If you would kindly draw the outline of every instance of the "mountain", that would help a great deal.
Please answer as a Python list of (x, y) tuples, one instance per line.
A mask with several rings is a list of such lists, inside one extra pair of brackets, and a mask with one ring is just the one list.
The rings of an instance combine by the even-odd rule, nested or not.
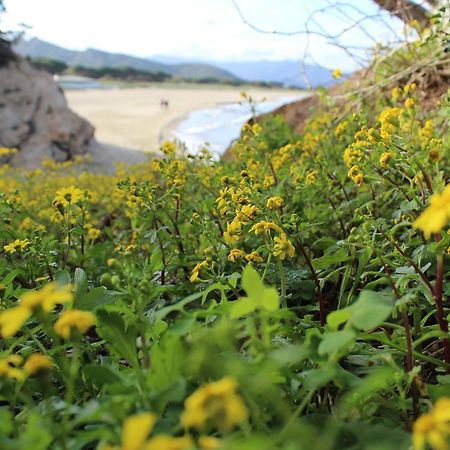
[(151, 72), (163, 72), (174, 76), (178, 76), (183, 78), (200, 79), (210, 78), (225, 81), (238, 81), (237, 77), (226, 70), (208, 64), (198, 63), (167, 64), (147, 59), (135, 57), (129, 55), (112, 53), (90, 48), (84, 51), (79, 51), (69, 50), (41, 40), (37, 38), (33, 38), (29, 40), (22, 40), (17, 43), (14, 48), (17, 53), (23, 56), (27, 56), (33, 58), (48, 58), (62, 61), (71, 66), (79, 65), (94, 68), (110, 67), (115, 68), (126, 66), (136, 69)]
[(332, 76), (332, 71), (318, 66), (305, 64), (303, 67), (300, 61), (283, 60), (281, 61), (264, 61), (244, 62), (215, 62), (217, 66), (227, 71), (244, 80), (274, 82), (280, 83), (287, 86), (293, 86), (305, 88), (310, 84), (313, 88), (320, 86), (329, 86), (336, 82)]
[[(247, 81), (254, 81), (275, 82), (287, 86), (293, 86), (303, 88), (309, 87), (308, 82), (314, 88), (320, 86), (329, 86), (335, 84), (336, 80), (332, 76), (332, 71), (318, 66), (310, 65), (306, 64), (302, 66), (301, 61), (287, 60), (261, 60), (259, 61), (236, 62), (230, 61), (208, 61), (207, 63), (213, 65), (229, 72), (241, 79)], [(171, 64), (191, 62), (198, 62), (180, 57), (165, 55), (155, 55), (150, 58), (161, 63)]]

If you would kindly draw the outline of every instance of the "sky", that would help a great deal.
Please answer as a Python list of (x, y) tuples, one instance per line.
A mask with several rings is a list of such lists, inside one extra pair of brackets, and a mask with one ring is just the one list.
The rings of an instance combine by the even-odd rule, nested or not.
[[(400, 22), (383, 12), (380, 20), (378, 7), (370, 0), (329, 1), (325, 0), (74, 0), (4, 0), (7, 11), (0, 19), (3, 29), (20, 29), (20, 23), (27, 24), (27, 37), (35, 37), (69, 49), (80, 50), (91, 48), (143, 57), (162, 54), (204, 61), (225, 60), (232, 61), (265, 60), (304, 60), (330, 68), (340, 67), (345, 70), (352, 70), (367, 60), (368, 51), (375, 43), (391, 41), (400, 29)], [(376, 19), (363, 20), (358, 26), (346, 32), (337, 42), (315, 34), (307, 36), (304, 32), (307, 25), (311, 31), (334, 36), (365, 15), (377, 15)], [(246, 20), (254, 26), (269, 33), (256, 31), (243, 22), (236, 5)], [(300, 32), (292, 35), (274, 34), (272, 30), (283, 33)]]

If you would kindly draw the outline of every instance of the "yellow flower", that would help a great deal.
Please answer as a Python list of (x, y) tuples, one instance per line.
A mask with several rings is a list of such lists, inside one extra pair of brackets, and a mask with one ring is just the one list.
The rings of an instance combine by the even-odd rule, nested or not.
[(14, 336), (22, 326), (28, 319), (32, 314), (30, 309), (19, 306), (9, 309), (0, 313), (0, 335), (6, 338)]
[(0, 335), (6, 338), (14, 336), (33, 313), (36, 309), (40, 308), (45, 312), (50, 312), (56, 304), (61, 304), (72, 300), (73, 296), (70, 291), (71, 287), (67, 286), (60, 288), (54, 283), (49, 283), (38, 291), (28, 291), (22, 296), (17, 306), (4, 311), (0, 312)]
[(235, 248), (229, 251), (228, 260), (232, 262), (234, 262), (238, 259), (242, 259), (246, 257), (246, 254), (242, 250)]
[(241, 207), (240, 211), (236, 211), (236, 220), (243, 223), (247, 223), (253, 219), (257, 212), (257, 207), (254, 205), (245, 205)]
[(39, 353), (34, 353), (28, 357), (24, 365), (24, 370), (28, 376), (33, 375), (39, 371), (44, 370), (51, 369), (53, 366), (52, 360), (48, 357)]
[(210, 436), (200, 436), (198, 442), (201, 450), (214, 450), (218, 449), (221, 443), (221, 442), (218, 438)]
[(336, 68), (332, 73), (333, 78), (337, 79), (341, 78), (342, 74), (342, 70), (338, 68)]
[(417, 218), (413, 224), (414, 228), (422, 230), (426, 239), (428, 239), (431, 234), (440, 232), (446, 225), (450, 219), (450, 185), (449, 183), (441, 194), (433, 194), (430, 200), (430, 204), (426, 210)]
[(275, 185), (275, 178), (272, 176), (265, 176), (263, 183), (263, 187), (267, 189), (268, 188), (274, 185)]
[(69, 187), (58, 190), (54, 199), (54, 204), (59, 204), (63, 206), (72, 205), (77, 203), (83, 199), (83, 192), (79, 189), (74, 186), (69, 186)]
[(353, 179), (359, 172), (359, 167), (357, 165), (353, 165), (349, 171), (348, 173), (348, 177)]
[(282, 229), (277, 225), (273, 222), (261, 221), (252, 226), (251, 230), (249, 231), (253, 231), (256, 235), (262, 233), (269, 234), (271, 229), (272, 230), (281, 233), (282, 233)]
[(397, 102), (398, 99), (401, 94), (401, 89), (397, 86), (396, 86), (392, 89), (391, 96), (392, 100), (395, 102)]
[(414, 424), (413, 429), (413, 446), (414, 450), (425, 450), (427, 442), (428, 442), (433, 450), (450, 450), (450, 398), (445, 397), (439, 399), (432, 410), (428, 413), (423, 414)]
[(160, 434), (149, 440), (142, 448), (142, 450), (189, 450), (193, 448), (193, 442), (191, 436), (174, 437), (164, 434)]
[(343, 159), (347, 167), (350, 167), (356, 163), (361, 161), (362, 157), (363, 154), (361, 150), (354, 148), (350, 146), (351, 147), (348, 147), (344, 150)]
[(21, 297), (19, 306), (25, 307), (29, 309), (40, 307), (46, 312), (50, 312), (56, 304), (62, 304), (70, 301), (74, 298), (71, 292), (72, 286), (68, 285), (61, 287), (57, 286), (56, 283), (49, 283), (39, 290), (37, 291), (28, 291)]
[(407, 98), (406, 99), (404, 103), (405, 107), (405, 108), (410, 109), (412, 109), (414, 107), (415, 103), (413, 99), (409, 97)]
[(278, 196), (273, 196), (275, 197), (270, 197), (267, 201), (267, 208), (272, 209), (282, 208), (284, 202), (282, 198)]
[(283, 260), (287, 257), (285, 256), (292, 257), (295, 255), (295, 249), (290, 241), (286, 239), (286, 235), (282, 232), (281, 237), (275, 237), (274, 239), (275, 243), (274, 248), (273, 255), (281, 260)]
[(234, 244), (236, 242), (240, 239), (241, 231), (241, 222), (235, 217), (231, 223), (227, 223), (227, 230), (223, 233), (223, 237), (226, 243), (230, 244)]
[(247, 261), (251, 261), (256, 263), (260, 263), (263, 262), (263, 259), (257, 251), (250, 252), (252, 253), (246, 255), (245, 258)]
[(87, 330), (95, 324), (96, 318), (94, 314), (90, 312), (73, 309), (62, 312), (60, 316), (56, 322), (54, 326), (55, 332), (64, 339), (68, 339), (71, 335), (73, 330), (75, 330), (83, 334), (87, 332)]
[(318, 173), (316, 170), (312, 170), (308, 172), (306, 176), (305, 181), (307, 185), (310, 185), (316, 181)]
[(8, 244), (3, 247), (5, 251), (6, 252), (11, 254), (14, 253), (19, 250), (20, 251), (26, 248), (30, 243), (27, 239), (23, 240), (17, 239), (16, 240)]
[(380, 158), (380, 165), (384, 168), (386, 168), (390, 159), (393, 155), (391, 152), (383, 152)]
[(356, 185), (357, 184), (359, 188), (360, 187), (364, 184), (364, 176), (361, 172), (360, 174), (358, 174), (354, 177), (352, 178)]
[(26, 374), (18, 367), (22, 363), (23, 359), (20, 355), (11, 355), (4, 358), (0, 359), (0, 377), (2, 376), (19, 380), (23, 380), (26, 378)]
[(247, 419), (247, 410), (240, 396), (236, 393), (237, 383), (235, 379), (230, 377), (226, 377), (221, 380), (210, 383), (198, 389), (185, 400), (185, 409), (181, 416), (181, 423), (186, 428), (192, 428), (203, 429), (208, 424), (221, 429), (230, 429)]
[(156, 416), (151, 413), (143, 413), (135, 415), (129, 417), (124, 421), (122, 433), (122, 443), (121, 450), (141, 450), (145, 443), (149, 434), (153, 428), (156, 421)]
[(389, 139), (399, 126), (400, 122), (399, 118), (403, 111), (401, 108), (396, 107), (394, 108), (387, 108), (381, 112), (378, 118), (381, 126), (380, 131), (381, 137), (384, 139)]
[(207, 261), (202, 261), (195, 266), (191, 273), (190, 282), (192, 283), (196, 282), (199, 278), (199, 273), (202, 268), (207, 266)]

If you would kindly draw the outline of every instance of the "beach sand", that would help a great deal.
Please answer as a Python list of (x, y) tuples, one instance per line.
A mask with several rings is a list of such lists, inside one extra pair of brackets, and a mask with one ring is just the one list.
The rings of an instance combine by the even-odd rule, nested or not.
[[(240, 92), (244, 91), (251, 96), (258, 102), (263, 100), (272, 101), (285, 97), (300, 95), (301, 91), (297, 90), (251, 88), (243, 87), (192, 85), (169, 86), (160, 85), (151, 87), (121, 88), (90, 90), (71, 90), (64, 92), (71, 108), (77, 113), (91, 122), (96, 129), (95, 136), (98, 141), (126, 149), (154, 152), (158, 150), (160, 142), (170, 136), (170, 130), (192, 110), (209, 108), (222, 103), (230, 103), (241, 101)], [(161, 109), (160, 104), (161, 99), (167, 99), (170, 106), (166, 109)]]

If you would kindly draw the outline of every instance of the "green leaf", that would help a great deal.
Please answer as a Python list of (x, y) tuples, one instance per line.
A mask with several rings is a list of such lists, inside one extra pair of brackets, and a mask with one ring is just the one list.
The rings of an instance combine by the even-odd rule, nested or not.
[(18, 448), (25, 450), (47, 450), (52, 440), (51, 434), (49, 433), (48, 429), (45, 425), (43, 418), (37, 412), (32, 412), (29, 417), (27, 425), (21, 433), (18, 442)]
[(97, 287), (79, 297), (78, 297), (74, 303), (74, 307), (78, 309), (83, 310), (93, 311), (98, 309), (108, 304), (115, 302), (118, 297), (122, 295), (120, 292), (105, 289), (104, 287)]
[(202, 297), (203, 292), (197, 292), (186, 297), (182, 300), (179, 301), (173, 305), (167, 306), (158, 311), (154, 314), (155, 320), (162, 320), (171, 313), (176, 311), (179, 312), (183, 312), (186, 305)]
[(315, 270), (319, 270), (328, 268), (333, 265), (346, 261), (351, 258), (343, 248), (336, 253), (332, 255), (325, 255), (321, 257), (312, 260), (312, 264)]
[(55, 274), (55, 280), (58, 285), (62, 287), (71, 284), (71, 277), (69, 272), (65, 270), (58, 270)]
[(109, 348), (121, 358), (125, 358), (133, 367), (137, 367), (139, 363), (137, 355), (136, 342), (138, 333), (136, 327), (132, 326), (126, 327), (121, 315), (117, 313), (101, 310), (97, 312), (98, 325), (97, 323), (97, 333), (106, 341), (105, 345)]
[(118, 374), (108, 367), (94, 364), (89, 364), (83, 367), (83, 371), (85, 376), (90, 382), (99, 387), (102, 387), (103, 385), (117, 382), (124, 381)]
[(349, 308), (344, 308), (346, 309), (337, 310), (330, 313), (327, 317), (327, 322), (331, 329), (336, 330), (338, 329), (340, 325), (346, 322), (349, 318), (351, 314), (351, 312)]
[(318, 353), (321, 355), (329, 354), (333, 353), (342, 349), (348, 349), (354, 342), (356, 338), (356, 333), (352, 330), (343, 330), (339, 331), (327, 332), (323, 335), (322, 340), (318, 348)]
[(255, 303), (256, 307), (268, 311), (276, 311), (279, 307), (279, 300), (277, 290), (273, 287), (265, 287), (257, 271), (249, 263), (244, 270), (242, 277), (242, 285), (250, 299)]
[(352, 325), (358, 329), (365, 331), (370, 330), (378, 326), (390, 316), (395, 300), (393, 296), (374, 291), (364, 290), (360, 294), (356, 302), (349, 307), (351, 314), (349, 321)]
[(75, 292), (75, 296), (77, 296), (86, 292), (87, 292), (88, 287), (88, 283), (87, 276), (84, 270), (80, 268), (76, 268), (75, 270), (74, 279)]
[(20, 269), (15, 269), (11, 271), (1, 280), (1, 284), (8, 285), (9, 285), (20, 272)]
[(256, 303), (253, 298), (245, 297), (240, 299), (239, 299), (232, 303), (231, 308), (230, 317), (234, 319), (245, 316), (255, 311), (257, 307)]

